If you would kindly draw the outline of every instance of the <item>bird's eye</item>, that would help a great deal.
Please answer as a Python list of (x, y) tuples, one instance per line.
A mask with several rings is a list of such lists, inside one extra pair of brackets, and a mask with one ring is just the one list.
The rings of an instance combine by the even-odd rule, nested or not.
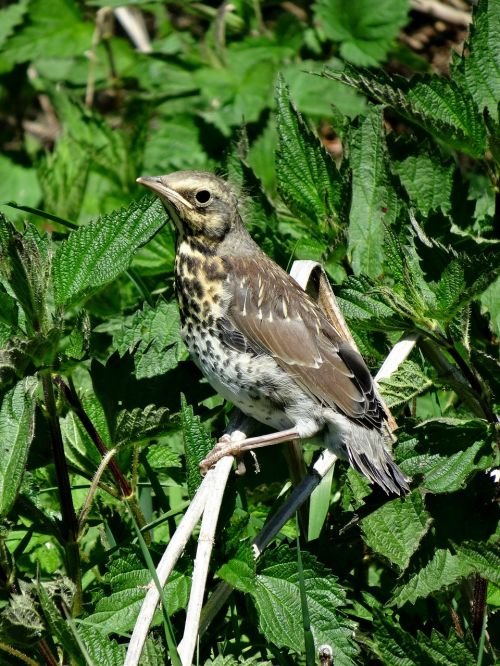
[(206, 205), (210, 202), (211, 198), (211, 192), (205, 189), (203, 189), (196, 192), (195, 197), (196, 202), (200, 205)]

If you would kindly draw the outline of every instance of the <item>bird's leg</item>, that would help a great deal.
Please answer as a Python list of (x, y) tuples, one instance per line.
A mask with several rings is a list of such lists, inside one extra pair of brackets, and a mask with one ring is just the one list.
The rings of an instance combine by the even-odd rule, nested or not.
[(255, 437), (243, 439), (239, 441), (230, 440), (230, 436), (224, 435), (215, 446), (213, 450), (208, 455), (200, 464), (200, 469), (203, 475), (217, 462), (222, 458), (229, 455), (234, 456), (238, 456), (247, 451), (280, 443), (289, 441), (300, 438), (298, 431), (294, 428)]

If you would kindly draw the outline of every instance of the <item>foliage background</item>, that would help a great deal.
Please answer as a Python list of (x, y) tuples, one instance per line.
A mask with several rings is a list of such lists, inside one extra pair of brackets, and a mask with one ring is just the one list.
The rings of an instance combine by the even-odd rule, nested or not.
[[(287, 479), (285, 458), (278, 450), (261, 454), (262, 473), (231, 481), (212, 567), (211, 591), (222, 578), (237, 589), (201, 640), (199, 663), (305, 664), (306, 654), (299, 589), (305, 589), (315, 644), (331, 643), (337, 664), (380, 663), (397, 665), (494, 663), (500, 600), (497, 489), (490, 471), (497, 463), (498, 338), (500, 326), (498, 228), (500, 57), (500, 7), (494, 0), (480, 0), (469, 35), (466, 3), (449, 21), (422, 14), (406, 1), (279, 3), (241, 0), (229, 4), (21, 0), (0, 6), (1, 200), (0, 245), (0, 461), (1, 565), (0, 662), (7, 664), (121, 664), (149, 576), (137, 543), (134, 519), (142, 528), (156, 561), (197, 485), (196, 463), (224, 426), (228, 409), (201, 378), (181, 344), (173, 288), (174, 238), (160, 205), (135, 185), (136, 176), (203, 168), (226, 174), (245, 194), (245, 218), (254, 237), (285, 268), (295, 257), (322, 261), (361, 349), (374, 372), (403, 332), (419, 332), (421, 341), (410, 358), (382, 389), (400, 424), (395, 458), (414, 483), (407, 499), (388, 499), (341, 463), (334, 471), (327, 518), (318, 539), (300, 538), (304, 574), (298, 575), (295, 523), (288, 525), (256, 566), (248, 545), (265, 521)], [(167, 588), (168, 611), (178, 637), (181, 631), (194, 549), (190, 545)], [(165, 664), (167, 648), (159, 614), (143, 655), (143, 664)], [(141, 53), (123, 25), (123, 5), (148, 37)], [(91, 485), (103, 453), (114, 447), (117, 452), (95, 488)], [(305, 446), (308, 461), (317, 450)]]

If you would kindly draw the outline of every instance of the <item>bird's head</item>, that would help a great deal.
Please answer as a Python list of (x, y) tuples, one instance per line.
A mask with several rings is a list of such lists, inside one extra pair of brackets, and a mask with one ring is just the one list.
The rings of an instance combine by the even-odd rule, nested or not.
[(196, 237), (206, 242), (215, 243), (221, 242), (239, 219), (238, 210), (238, 200), (230, 185), (220, 178), (210, 173), (193, 171), (181, 171), (162, 176), (146, 176), (138, 178), (136, 181), (149, 188), (159, 196), (172, 219), (181, 238), (185, 236)]

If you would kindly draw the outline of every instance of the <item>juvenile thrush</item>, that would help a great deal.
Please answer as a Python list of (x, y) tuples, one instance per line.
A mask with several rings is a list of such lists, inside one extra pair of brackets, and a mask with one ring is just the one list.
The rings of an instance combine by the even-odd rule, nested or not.
[(406, 479), (391, 457), (384, 434), (387, 415), (375, 392), (372, 378), (361, 356), (336, 330), (321, 310), (296, 282), (258, 247), (245, 228), (238, 209), (238, 198), (229, 183), (209, 173), (182, 171), (159, 177), (142, 177), (137, 180), (159, 196), (175, 225), (177, 238), (175, 280), (181, 323), (181, 333), (194, 361), (216, 391), (248, 415), (279, 432), (252, 440), (261, 443), (311, 437), (323, 431), (325, 444), (338, 456), (349, 460), (352, 466), (386, 491), (398, 494), (408, 491)]

